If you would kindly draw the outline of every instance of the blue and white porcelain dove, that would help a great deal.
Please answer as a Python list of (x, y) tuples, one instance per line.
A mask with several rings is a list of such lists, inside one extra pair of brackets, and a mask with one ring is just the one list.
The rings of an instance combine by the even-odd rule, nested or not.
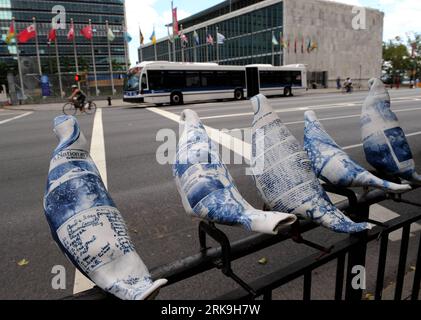
[(265, 212), (254, 208), (242, 198), (226, 166), (221, 162), (217, 145), (210, 139), (198, 115), (193, 110), (185, 110), (181, 116), (181, 134), (174, 166), (173, 173), (177, 187), (182, 199), (183, 206), (189, 215), (220, 224), (232, 226), (241, 226), (250, 231), (269, 234), (276, 234), (281, 227), (293, 224), (296, 220), (296, 216), (279, 212)]
[(307, 218), (333, 231), (343, 233), (355, 233), (371, 228), (371, 224), (363, 223), (355, 223), (347, 217), (332, 204), (313, 171), (311, 163), (304, 149), (279, 118), (270, 105), (268, 99), (261, 94), (251, 99), (255, 115), (252, 127), (252, 153), (251, 166), (257, 188), (263, 200), (272, 210), (291, 213)]
[(361, 118), (362, 140), (367, 161), (377, 170), (386, 174), (397, 177), (414, 184), (421, 184), (421, 176), (416, 173), (415, 166), (412, 153), (404, 132), (399, 123), (397, 116), (391, 109), (391, 103), (389, 94), (381, 80), (374, 78), (369, 81), (370, 92), (363, 105)]
[(386, 190), (384, 191), (395, 193), (402, 193), (411, 190), (411, 186), (396, 184), (376, 177), (351, 159), (326, 131), (318, 119), (313, 110), (305, 112), (304, 147), (311, 161), (317, 177), (326, 182), (333, 185), (343, 187), (371, 187)]
[(121, 215), (107, 191), (104, 185), (96, 166), (91, 158), (87, 148), (87, 142), (76, 119), (70, 116), (59, 116), (54, 121), (54, 131), (60, 142), (54, 153), (51, 161), (46, 192), (44, 198), (44, 209), (53, 237), (63, 252), (81, 272), (99, 287), (121, 299), (128, 300), (141, 300), (154, 297), (158, 291), (167, 281), (163, 279), (153, 282), (147, 268), (135, 250), (134, 246), (129, 237), (126, 225)]

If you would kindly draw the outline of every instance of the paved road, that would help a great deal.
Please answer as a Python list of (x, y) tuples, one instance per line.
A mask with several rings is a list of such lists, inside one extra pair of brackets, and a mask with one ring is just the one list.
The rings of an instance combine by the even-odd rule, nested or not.
[[(196, 110), (208, 126), (217, 129), (228, 129), (227, 133), (237, 137), (241, 134), (247, 135), (252, 119), (250, 101), (236, 102), (214, 102), (178, 107), (147, 108), (130, 106), (103, 109), (101, 119), (104, 131), (106, 170), (109, 190), (126, 220), (137, 249), (147, 265), (151, 268), (198, 252), (197, 231), (197, 222), (186, 216), (172, 178), (170, 165), (158, 165), (156, 158), (157, 150), (163, 143), (156, 140), (158, 131), (165, 128), (178, 131), (178, 125), (175, 119), (185, 107)], [(75, 284), (75, 270), (58, 250), (51, 237), (42, 209), (42, 200), (51, 153), (57, 142), (52, 132), (52, 120), (60, 111), (13, 111), (0, 109), (0, 197), (1, 201), (0, 220), (0, 271), (0, 299), (55, 299), (72, 294)], [(367, 93), (356, 93), (351, 95), (333, 94), (322, 94), (289, 98), (274, 98), (270, 101), (298, 140), (303, 138), (303, 111), (309, 108), (314, 109), (326, 128), (341, 146), (345, 146), (354, 159), (367, 166), (360, 146), (359, 115), (362, 101)], [(289, 242), (265, 250), (234, 263), (235, 270), (248, 281), (298, 260), (314, 250)], [(421, 123), (421, 90), (402, 90), (392, 92), (393, 106), (409, 139), (417, 162), (421, 167)], [(204, 299), (217, 296), (237, 286), (226, 279), (218, 271), (212, 271), (162, 290), (159, 299)], [(314, 273), (313, 298), (332, 298), (334, 286), (332, 275), (336, 267), (332, 263)], [(241, 192), (248, 201), (257, 207), (261, 206), (251, 179), (244, 175), (246, 164), (229, 166)], [(394, 280), (400, 243), (400, 234), (394, 234), (391, 239), (386, 280), (388, 284)], [(410, 213), (416, 209), (410, 207), (386, 202), (380, 205), (391, 210), (379, 209), (372, 213), (386, 221), (397, 213)], [(57, 265), (65, 266), (67, 273), (67, 289), (58, 291), (51, 289), (52, 268)], [(282, 299), (302, 298), (302, 279), (281, 288), (275, 294), (275, 298)], [(310, 233), (306, 237), (322, 243), (332, 243), (344, 237), (320, 228)], [(94, 117), (78, 116), (82, 128), (89, 140), (98, 141), (98, 131), (93, 132)], [(368, 262), (369, 292), (374, 287), (370, 272), (375, 273), (376, 258), (378, 247), (374, 245), (369, 249)], [(419, 235), (419, 226), (415, 224), (410, 243), (408, 269), (415, 264), (415, 250)], [(231, 239), (238, 239), (249, 234), (239, 229), (225, 228)], [(263, 266), (257, 263), (263, 256), (270, 262)], [(416, 199), (421, 193), (416, 190), (407, 197)], [(17, 264), (25, 258), (28, 264), (22, 267)]]

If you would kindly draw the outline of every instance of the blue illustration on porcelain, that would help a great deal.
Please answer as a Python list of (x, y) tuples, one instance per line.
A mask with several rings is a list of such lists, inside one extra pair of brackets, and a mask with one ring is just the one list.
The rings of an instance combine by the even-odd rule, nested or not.
[(254, 208), (243, 199), (235, 185), (233, 180), (226, 166), (220, 160), (218, 147), (209, 137), (204, 126), (195, 112), (191, 110), (185, 110), (181, 115), (182, 126), (181, 135), (173, 168), (173, 173), (178, 190), (181, 196), (184, 208), (189, 215), (220, 224), (232, 226), (241, 226), (247, 230), (252, 231), (271, 234), (276, 234), (282, 226), (290, 225), (296, 221), (296, 216), (279, 212), (265, 212)]
[(380, 79), (371, 79), (369, 82), (370, 92), (363, 105), (361, 118), (362, 140), (367, 161), (377, 170), (386, 174), (400, 178), (405, 181), (415, 184), (421, 184), (421, 176), (416, 173), (415, 166), (412, 153), (406, 137), (396, 115), (391, 109), (391, 102), (389, 94), (383, 83)]
[(371, 187), (381, 189), (395, 193), (401, 193), (411, 190), (410, 185), (401, 185), (380, 179), (369, 172), (351, 159), (345, 151), (331, 138), (317, 118), (313, 110), (305, 112), (304, 147), (312, 163), (315, 172), (318, 178), (332, 185), (343, 187)]
[[(252, 144), (252, 155), (251, 164), (256, 185), (260, 195), (264, 201), (272, 210), (290, 213), (309, 219), (333, 231), (343, 233), (355, 233), (372, 228), (370, 224), (353, 222), (334, 206), (314, 173), (310, 159), (298, 141), (281, 121), (270, 105), (268, 99), (261, 94), (251, 99), (255, 115), (253, 123)], [(319, 156), (319, 162), (324, 160)]]
[(51, 161), (44, 201), (44, 210), (54, 239), (65, 254), (79, 270), (99, 287), (121, 299), (130, 300), (140, 300), (153, 297), (167, 281), (163, 279), (153, 282), (147, 268), (137, 253), (129, 237), (126, 225), (120, 213), (109, 195), (97, 169), (87, 150), (87, 143), (76, 119), (69, 116), (60, 116), (54, 120), (54, 131), (60, 142), (54, 153)]

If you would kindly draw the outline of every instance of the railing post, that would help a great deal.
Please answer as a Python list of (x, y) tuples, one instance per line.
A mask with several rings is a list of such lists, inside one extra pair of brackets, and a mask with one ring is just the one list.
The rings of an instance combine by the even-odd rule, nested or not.
[[(346, 301), (358, 301), (362, 299), (363, 292), (362, 288), (354, 289), (352, 283), (355, 276), (358, 276), (352, 273), (353, 268), (356, 266), (361, 266), (365, 267), (366, 262), (367, 240), (367, 231), (356, 234), (350, 235), (350, 237), (355, 238), (359, 240), (357, 244), (349, 251), (348, 255), (347, 276), (345, 298)], [(369, 218), (369, 214), (370, 206), (366, 204), (362, 204), (349, 209), (348, 212), (356, 216), (363, 221)]]

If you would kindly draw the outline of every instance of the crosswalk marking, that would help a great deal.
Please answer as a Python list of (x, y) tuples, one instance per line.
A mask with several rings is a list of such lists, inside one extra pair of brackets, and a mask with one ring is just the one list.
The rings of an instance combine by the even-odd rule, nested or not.
[(15, 120), (20, 119), (24, 117), (26, 117), (34, 113), (32, 112), (28, 112), (23, 114), (1, 121), (0, 120), (0, 125), (10, 122)]
[[(95, 163), (100, 173), (102, 179), (107, 189), (108, 188), (107, 181), (106, 159), (105, 152), (105, 147), (103, 126), (102, 113), (102, 109), (98, 109), (95, 116), (92, 135), (91, 146), (90, 151), (91, 157)], [(76, 270), (73, 291), (74, 294), (80, 293), (92, 288), (96, 285), (80, 273), (76, 268)]]

